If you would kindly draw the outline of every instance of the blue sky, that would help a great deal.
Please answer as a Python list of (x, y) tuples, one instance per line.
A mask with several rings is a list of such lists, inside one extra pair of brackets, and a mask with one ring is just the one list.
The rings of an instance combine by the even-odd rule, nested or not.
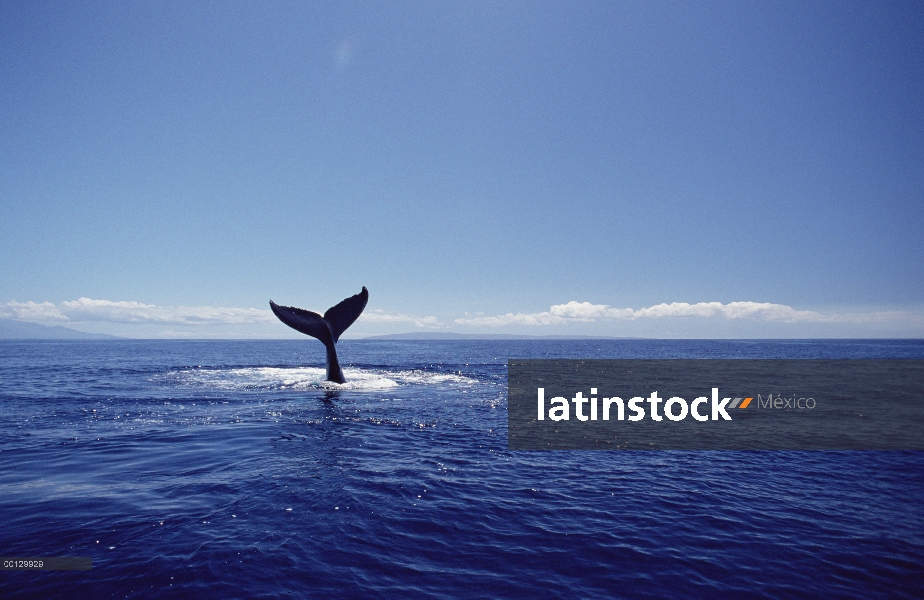
[(924, 4), (917, 2), (359, 3), (43, 2), (0, 4), (0, 316), (118, 334), (160, 337), (296, 336), (270, 317), (267, 300), (321, 310), (367, 285), (371, 298), (366, 317), (349, 331), (355, 335), (421, 330), (698, 337), (923, 336), (924, 321)]

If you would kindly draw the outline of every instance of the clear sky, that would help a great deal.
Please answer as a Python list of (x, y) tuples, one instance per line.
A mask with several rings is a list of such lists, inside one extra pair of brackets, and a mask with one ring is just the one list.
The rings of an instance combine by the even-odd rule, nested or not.
[(924, 314), (924, 3), (920, 2), (331, 2), (0, 2), (0, 315), (93, 331), (146, 336), (295, 336), (266, 312), (268, 299), (321, 311), (366, 285), (371, 293), (366, 317), (349, 331), (355, 335), (422, 330), (699, 337), (923, 336)]

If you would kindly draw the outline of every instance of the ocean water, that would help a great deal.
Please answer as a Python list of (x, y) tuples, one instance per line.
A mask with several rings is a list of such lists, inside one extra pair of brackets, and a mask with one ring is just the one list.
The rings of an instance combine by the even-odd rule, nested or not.
[(397, 598), (832, 597), (924, 598), (924, 452), (855, 452), (507, 451), (505, 362), (509, 358), (924, 358), (923, 341), (390, 341), (342, 341), (339, 350), (348, 384), (324, 383), (322, 345), (309, 341), (129, 341), (0, 343), (0, 554), (7, 556), (91, 556), (93, 571), (0, 572), (0, 597), (186, 598), (369, 597)]

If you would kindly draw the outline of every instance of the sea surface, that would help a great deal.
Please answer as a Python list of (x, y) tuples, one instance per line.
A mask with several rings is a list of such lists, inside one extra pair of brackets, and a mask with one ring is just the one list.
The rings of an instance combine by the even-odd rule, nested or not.
[(184, 341), (0, 342), (0, 556), (91, 556), (92, 571), (0, 572), (0, 597), (73, 598), (438, 598), (799, 597), (924, 598), (924, 452), (642, 451), (508, 451), (506, 433), (506, 360), (514, 358), (924, 358), (924, 341), (658, 341), (654, 340), (342, 341), (338, 350), (348, 384), (324, 383), (323, 346), (309, 341)]

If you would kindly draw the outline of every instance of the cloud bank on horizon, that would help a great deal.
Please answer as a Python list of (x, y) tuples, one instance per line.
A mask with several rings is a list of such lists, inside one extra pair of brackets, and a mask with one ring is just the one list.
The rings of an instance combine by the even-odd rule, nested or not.
[(64, 301), (58, 304), (47, 302), (37, 303), (32, 301), (24, 302), (10, 301), (0, 307), (0, 318), (10, 318), (47, 324), (62, 324), (72, 322), (100, 322), (130, 324), (164, 324), (177, 325), (218, 323), (225, 324), (236, 324), (269, 322), (275, 319), (270, 310), (230, 308), (205, 306), (193, 307), (184, 306), (172, 307), (165, 307), (133, 301), (120, 301), (98, 300), (82, 297), (73, 301)]
[[(924, 313), (912, 311), (844, 312), (835, 313), (801, 310), (782, 304), (747, 301), (730, 302), (666, 303), (636, 309), (573, 301), (552, 306), (546, 311), (531, 313), (518, 312), (492, 316), (474, 315), (446, 319), (450, 323), (466, 331), (526, 329), (539, 331), (553, 327), (568, 334), (574, 324), (593, 324), (604, 325), (608, 322), (665, 321), (684, 319), (705, 324), (721, 321), (744, 321), (772, 324), (860, 324), (875, 327), (884, 327), (883, 333), (916, 336), (924, 329)], [(12, 319), (54, 325), (70, 325), (123, 335), (131, 335), (133, 331), (140, 337), (228, 337), (237, 334), (243, 337), (291, 337), (289, 330), (280, 327), (271, 311), (263, 309), (204, 306), (161, 306), (133, 301), (111, 301), (82, 297), (76, 300), (59, 302), (8, 302), (0, 305), (0, 318)], [(368, 326), (357, 328), (357, 334), (401, 333), (408, 326), (433, 329), (446, 327), (437, 316), (419, 316), (402, 313), (390, 313), (379, 309), (364, 312), (357, 323)], [(619, 335), (619, 331), (606, 328), (600, 335)], [(180, 326), (182, 330), (156, 329), (164, 326)]]
[[(270, 310), (251, 308), (236, 308), (205, 306), (186, 306), (166, 307), (132, 301), (119, 301), (99, 300), (82, 297), (73, 301), (66, 301), (56, 304), (47, 301), (43, 303), (10, 301), (0, 306), (0, 317), (49, 324), (58, 324), (78, 322), (96, 322), (130, 324), (204, 325), (211, 324), (233, 325), (242, 324), (276, 323), (277, 319)], [(419, 317), (403, 314), (390, 314), (377, 310), (361, 314), (359, 321), (375, 323), (410, 323), (420, 327), (440, 325), (435, 316)]]
[(798, 310), (788, 305), (747, 301), (732, 302), (725, 304), (718, 302), (701, 302), (693, 304), (682, 302), (663, 303), (640, 309), (610, 307), (604, 304), (571, 301), (565, 304), (554, 305), (547, 311), (536, 313), (508, 313), (504, 315), (467, 317), (455, 319), (455, 324), (495, 327), (510, 325), (557, 325), (572, 322), (595, 322), (601, 320), (627, 320), (681, 317), (743, 319), (750, 319), (791, 323), (806, 322), (829, 323), (841, 322), (862, 323), (874, 323), (911, 317), (911, 313), (899, 311), (889, 311), (843, 314), (825, 314), (814, 311)]

